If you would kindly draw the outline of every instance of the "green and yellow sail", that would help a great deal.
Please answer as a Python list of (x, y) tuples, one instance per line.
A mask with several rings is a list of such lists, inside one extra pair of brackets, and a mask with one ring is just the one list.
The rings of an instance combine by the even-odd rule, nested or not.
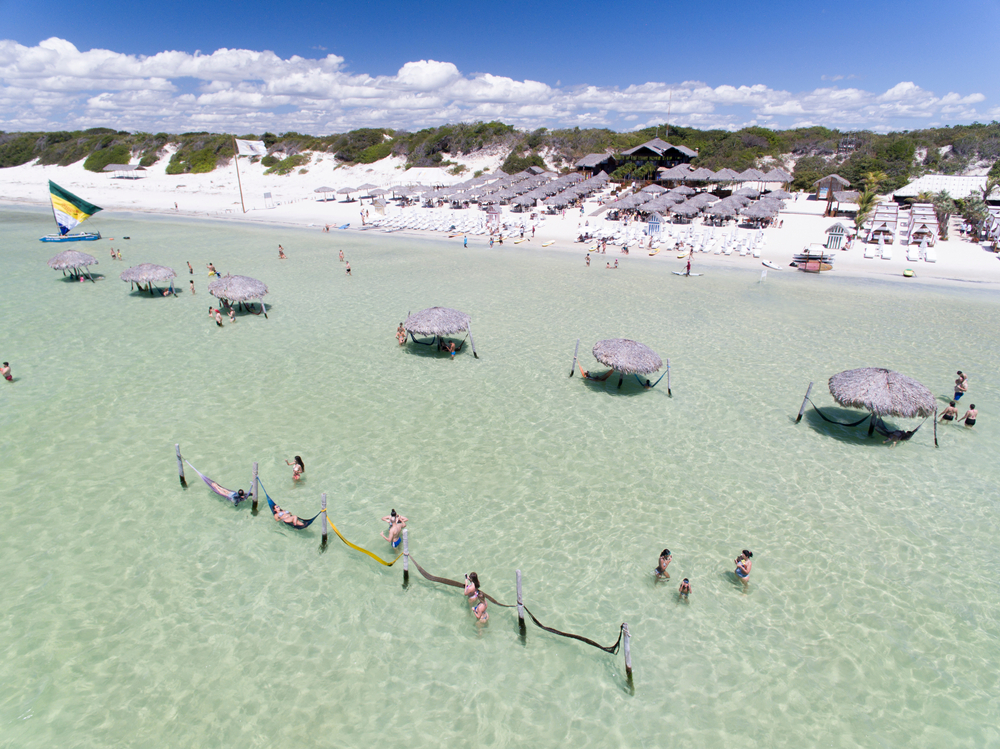
[(49, 185), (53, 214), (60, 231), (60, 235), (65, 235), (88, 218), (103, 209), (82, 199), (49, 180)]

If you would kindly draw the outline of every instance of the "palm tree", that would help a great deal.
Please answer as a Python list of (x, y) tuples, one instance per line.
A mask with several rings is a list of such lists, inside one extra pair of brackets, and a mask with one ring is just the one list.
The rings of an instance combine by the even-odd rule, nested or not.
[(857, 201), (858, 207), (854, 220), (856, 230), (859, 237), (862, 228), (875, 206), (877, 201), (876, 193), (872, 189), (866, 188), (859, 196)]
[(865, 189), (877, 193), (879, 185), (887, 179), (888, 179), (888, 175), (884, 171), (879, 170), (875, 171), (869, 171), (863, 175), (863, 180), (865, 184)]
[(988, 176), (982, 192), (982, 200), (985, 202), (996, 187), (1000, 187), (1000, 177), (996, 176)]
[(947, 192), (943, 190), (933, 196), (933, 203), (939, 226), (939, 235), (942, 240), (948, 240), (948, 221), (952, 213), (956, 212), (957, 207), (954, 201)]

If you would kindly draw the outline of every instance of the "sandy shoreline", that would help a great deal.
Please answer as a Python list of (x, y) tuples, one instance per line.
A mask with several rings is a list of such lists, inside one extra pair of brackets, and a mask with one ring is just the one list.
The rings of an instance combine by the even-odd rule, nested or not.
[[(386, 238), (403, 237), (463, 241), (439, 232), (403, 230), (388, 233), (376, 228), (361, 228), (360, 208), (369, 209), (371, 219), (379, 218), (367, 202), (321, 201), (314, 191), (317, 186), (354, 186), (363, 182), (389, 187), (410, 181), (402, 167), (389, 158), (370, 166), (334, 167), (332, 159), (315, 161), (306, 175), (266, 176), (260, 166), (241, 163), (240, 170), (247, 213), (241, 211), (239, 188), (233, 166), (205, 174), (166, 175), (166, 157), (149, 169), (144, 179), (127, 180), (85, 171), (81, 162), (67, 167), (30, 165), (0, 169), (0, 205), (15, 208), (48, 209), (47, 183), (49, 179), (102, 207), (107, 214), (117, 213), (292, 227), (321, 231), (325, 225), (337, 226), (350, 223), (347, 233), (361, 232)], [(1000, 287), (1000, 261), (994, 253), (961, 238), (937, 243), (938, 263), (906, 261), (906, 247), (896, 243), (891, 260), (863, 258), (863, 244), (838, 253), (832, 276), (869, 278), (906, 283), (950, 285), (975, 284), (978, 288)], [(723, 267), (763, 270), (761, 260), (771, 261), (794, 273), (787, 265), (807, 244), (825, 242), (825, 230), (839, 220), (822, 217), (823, 205), (803, 195), (788, 201), (780, 216), (784, 227), (764, 229), (766, 245), (760, 258), (695, 253), (692, 270)], [(516, 246), (526, 249), (550, 243), (545, 249), (577, 254), (581, 260), (594, 243), (575, 242), (586, 221), (590, 229), (608, 224), (602, 217), (590, 215), (600, 207), (596, 201), (587, 201), (583, 217), (578, 210), (555, 216), (540, 214), (535, 236)], [(627, 261), (667, 263), (682, 271), (684, 263), (676, 251), (664, 249), (652, 258), (644, 248), (632, 247)], [(592, 265), (626, 259), (617, 247), (609, 247), (606, 255), (592, 255)], [(483, 216), (476, 208), (461, 210), (442, 209), (459, 224), (469, 216)], [(433, 209), (410, 207), (403, 210), (390, 203), (385, 218), (405, 212), (427, 212)], [(486, 235), (468, 235), (469, 247), (480, 247), (489, 243)], [(512, 214), (504, 206), (503, 217), (519, 222), (529, 214)], [(85, 226), (99, 231), (102, 213)], [(910, 268), (916, 277), (903, 278), (903, 270)], [(264, 192), (272, 195), (265, 208)], [(705, 228), (695, 224), (696, 234)], [(493, 168), (485, 163), (476, 168)], [(446, 177), (457, 182), (461, 177)]]

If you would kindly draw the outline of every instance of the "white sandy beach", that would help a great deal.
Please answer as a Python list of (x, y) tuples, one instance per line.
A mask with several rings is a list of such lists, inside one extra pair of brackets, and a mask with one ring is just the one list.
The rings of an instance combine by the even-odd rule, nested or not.
[[(240, 161), (240, 178), (247, 212), (242, 212), (236, 171), (231, 164), (206, 174), (166, 175), (169, 152), (138, 179), (123, 179), (84, 170), (82, 161), (66, 167), (29, 164), (0, 170), (0, 204), (47, 207), (49, 200), (47, 182), (51, 180), (111, 213), (124, 212), (179, 216), (192, 218), (317, 228), (350, 224), (347, 232), (380, 230), (361, 227), (361, 207), (369, 209), (371, 219), (379, 218), (368, 202), (346, 201), (341, 194), (326, 202), (314, 190), (321, 185), (335, 189), (367, 183), (386, 188), (407, 184), (453, 184), (469, 177), (477, 170), (491, 171), (499, 167), (501, 155), (473, 158), (451, 157), (469, 167), (463, 176), (455, 176), (436, 169), (405, 170), (402, 160), (393, 156), (370, 165), (340, 166), (329, 154), (314, 154), (305, 174), (264, 175), (261, 165)], [(832, 275), (869, 277), (913, 283), (902, 274), (909, 267), (920, 282), (1000, 284), (1000, 262), (997, 255), (976, 244), (955, 237), (937, 244), (937, 263), (906, 261), (906, 247), (896, 243), (890, 260), (864, 258), (864, 246), (856, 242), (851, 250), (838, 252)], [(825, 242), (825, 230), (838, 221), (850, 226), (850, 218), (823, 218), (824, 204), (800, 194), (781, 211), (782, 227), (765, 229), (766, 246), (760, 258), (696, 253), (692, 267), (695, 271), (718, 266), (761, 268), (761, 260), (769, 260), (793, 272), (787, 265), (807, 244)], [(575, 242), (585, 221), (592, 230), (607, 223), (603, 216), (591, 216), (600, 207), (596, 197), (586, 203), (583, 217), (578, 210), (555, 216), (540, 213), (536, 233), (523, 247), (552, 242), (546, 249), (584, 254), (593, 244)], [(676, 252), (664, 250), (652, 258), (640, 247), (632, 247), (628, 261), (668, 263), (684, 268)], [(483, 216), (479, 208), (449, 211), (457, 225), (470, 216)], [(418, 207), (400, 208), (390, 203), (384, 217), (390, 218), (402, 211), (418, 213), (432, 210)], [(594, 264), (623, 258), (617, 247), (609, 247), (607, 255), (593, 257)], [(504, 206), (504, 218), (521, 223), (529, 214), (513, 214)], [(412, 229), (384, 235), (388, 241), (397, 235), (433, 234)], [(487, 237), (469, 236), (470, 247), (486, 243)], [(99, 231), (101, 213), (86, 227)]]

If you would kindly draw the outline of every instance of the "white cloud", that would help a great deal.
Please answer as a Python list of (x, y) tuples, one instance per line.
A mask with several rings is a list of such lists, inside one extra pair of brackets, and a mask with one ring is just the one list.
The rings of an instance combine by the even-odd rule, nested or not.
[[(670, 119), (671, 124), (733, 129), (749, 124), (786, 128), (805, 123), (883, 131), (939, 118), (956, 122), (995, 118), (998, 107), (975, 108), (986, 101), (984, 94), (951, 92), (939, 97), (912, 82), (901, 82), (881, 93), (833, 85), (799, 93), (775, 89), (764, 84), (711, 86), (701, 81), (635, 83), (624, 87), (590, 86), (563, 87), (483, 73), (464, 75), (453, 63), (431, 60), (409, 61), (392, 76), (374, 76), (345, 70), (343, 57), (331, 54), (313, 60), (294, 55), (286, 60), (269, 51), (220, 49), (209, 54), (165, 51), (149, 56), (128, 55), (108, 50), (81, 51), (64, 39), (50, 38), (31, 48), (9, 40), (0, 41), (0, 129), (57, 129), (98, 126), (177, 132), (193, 129), (334, 132), (362, 126), (385, 126), (412, 129), (450, 122), (498, 119), (523, 128), (604, 126), (633, 129), (639, 121), (654, 125)], [(823, 80), (832, 82), (856, 76), (824, 75)]]

